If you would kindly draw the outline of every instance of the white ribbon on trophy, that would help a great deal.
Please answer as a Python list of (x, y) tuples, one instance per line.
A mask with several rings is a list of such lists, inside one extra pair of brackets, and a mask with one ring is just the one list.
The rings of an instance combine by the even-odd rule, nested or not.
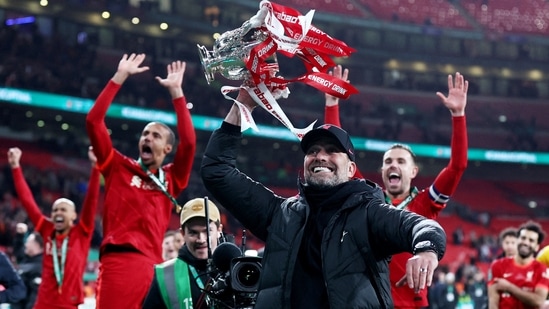
[[(277, 14), (272, 7), (269, 1), (263, 0), (260, 4), (260, 10), (258, 14), (259, 16), (266, 15), (263, 19), (264, 24), (272, 36), (272, 37), (278, 45), (279, 50), (283, 50), (293, 54), (295, 54), (299, 45), (302, 41), (312, 25), (312, 21), (315, 10), (310, 10), (306, 15), (294, 17), (294, 16), (284, 14), (284, 12), (280, 12)], [(294, 22), (301, 26), (301, 32), (294, 33), (295, 38), (285, 35), (285, 26), (280, 22), (279, 18), (293, 23)], [(266, 13), (262, 12), (266, 11)]]

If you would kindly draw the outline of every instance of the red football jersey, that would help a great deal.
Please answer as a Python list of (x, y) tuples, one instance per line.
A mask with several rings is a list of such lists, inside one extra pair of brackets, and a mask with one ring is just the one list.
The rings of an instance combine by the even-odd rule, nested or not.
[[(431, 186), (421, 191), (403, 208), (431, 219), (436, 219), (438, 215), (446, 205), (450, 197), (455, 191), (467, 164), (467, 154), (468, 144), (466, 122), (466, 116), (460, 116), (456, 117), (452, 117), (452, 124), (451, 157), (447, 167), (441, 171)], [(422, 290), (417, 294), (406, 285), (397, 288), (396, 283), (406, 274), (406, 261), (413, 256), (409, 253), (401, 253), (393, 256), (389, 265), (390, 272), (391, 292), (395, 308), (418, 308), (428, 306), (427, 289)], [(325, 106), (325, 123), (335, 124), (340, 127), (339, 112), (339, 106)], [(403, 201), (387, 201), (391, 204), (397, 207)]]
[[(83, 276), (85, 269), (92, 236), (94, 228), (94, 222), (98, 201), (100, 182), (100, 173), (95, 167), (90, 175), (89, 185), (78, 223), (71, 228), (68, 234), (61, 237), (56, 237), (53, 223), (50, 218), (42, 214), (23, 175), (21, 168), (14, 168), (12, 172), (16, 190), (20, 200), (36, 230), (44, 238), (44, 249), (42, 277), (34, 309), (69, 308), (73, 309), (84, 301)], [(67, 252), (62, 284), (60, 288), (57, 282), (54, 271), (52, 251), (52, 241), (58, 240), (58, 248), (65, 237), (68, 237)]]
[[(516, 264), (514, 258), (510, 257), (511, 258), (503, 258), (495, 260), (491, 265), (488, 277), (489, 281), (488, 286), (492, 285), (495, 278), (503, 278), (524, 290), (530, 292), (534, 292), (535, 289), (539, 287), (549, 289), (549, 271), (545, 265), (536, 260), (526, 265), (520, 265)], [(502, 309), (536, 309), (536, 307), (528, 306), (525, 305), (509, 293), (500, 293), (499, 308)]]
[[(105, 194), (103, 220), (104, 237), (101, 246), (102, 250), (109, 244), (125, 246), (133, 248), (159, 263), (162, 262), (161, 249), (162, 240), (169, 224), (173, 203), (144, 171), (136, 160), (125, 156), (114, 149), (104, 120), (106, 113), (120, 86), (111, 80), (100, 94), (87, 117), (87, 130), (98, 161), (98, 165), (105, 179)], [(190, 114), (184, 96), (173, 101), (177, 118), (177, 131), (179, 139), (173, 163), (161, 167), (165, 176), (164, 184), (170, 194), (176, 198), (187, 185), (189, 180), (196, 148), (196, 137)]]

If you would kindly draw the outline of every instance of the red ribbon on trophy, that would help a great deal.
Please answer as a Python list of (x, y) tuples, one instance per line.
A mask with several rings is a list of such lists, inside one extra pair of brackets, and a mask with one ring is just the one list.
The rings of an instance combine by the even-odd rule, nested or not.
[[(218, 72), (230, 79), (243, 79), (252, 81), (254, 86), (241, 86), (248, 91), (255, 102), (292, 131), (299, 139), (313, 127), (314, 123), (303, 129), (295, 128), (286, 116), (276, 100), (281, 97), (286, 98), (289, 94), (288, 83), (300, 82), (318, 89), (333, 96), (345, 99), (359, 91), (349, 83), (334, 77), (326, 72), (336, 64), (331, 57), (346, 57), (356, 51), (345, 43), (330, 36), (312, 24), (314, 9), (303, 15), (294, 9), (265, 0), (260, 2), (260, 9), (256, 15), (244, 23), (242, 27), (223, 34), (217, 42), (212, 53), (199, 45), (202, 61), (208, 81), (213, 80), (213, 73)], [(298, 77), (287, 79), (277, 76), (278, 68), (276, 61), (277, 52), (289, 58), (296, 56), (302, 60), (306, 69), (306, 73)], [(242, 131), (251, 127), (257, 131), (257, 126), (246, 107), (230, 97), (228, 93), (240, 88), (224, 86), (221, 90), (225, 97), (236, 102), (243, 114), (241, 126)], [(242, 38), (251, 31), (255, 31), (252, 42)], [(269, 60), (274, 58), (274, 63)]]

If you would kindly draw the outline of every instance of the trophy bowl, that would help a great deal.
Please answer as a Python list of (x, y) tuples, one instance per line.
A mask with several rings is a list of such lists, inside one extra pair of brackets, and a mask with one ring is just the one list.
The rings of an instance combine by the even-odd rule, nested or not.
[(268, 37), (268, 33), (257, 28), (253, 28), (249, 22), (245, 22), (241, 27), (224, 33), (217, 38), (214, 44), (212, 51), (207, 50), (206, 46), (197, 45), (200, 59), (208, 85), (215, 79), (215, 73), (219, 73), (226, 78), (230, 80), (246, 80), (251, 78), (251, 74), (246, 67), (245, 61), (249, 56), (250, 51), (256, 46), (262, 42)]
[(206, 79), (209, 85), (215, 78), (215, 73), (219, 73), (229, 80), (244, 80), (248, 78), (250, 74), (246, 68), (244, 63), (241, 59), (234, 57), (228, 57), (224, 58), (214, 55), (213, 51), (208, 51), (205, 46), (197, 45), (200, 59)]

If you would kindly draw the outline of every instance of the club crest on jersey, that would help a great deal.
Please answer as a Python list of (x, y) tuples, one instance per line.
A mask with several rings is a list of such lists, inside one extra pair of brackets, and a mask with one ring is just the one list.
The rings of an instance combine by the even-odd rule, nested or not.
[[(134, 187), (145, 190), (159, 190), (160, 188), (153, 182), (155, 181), (143, 181), (143, 179), (137, 175), (135, 175), (131, 178), (130, 185), (132, 187)], [(165, 181), (165, 186), (168, 187), (168, 183), (169, 182)]]
[(526, 276), (526, 280), (527, 282), (531, 282), (533, 280), (533, 276), (534, 272), (532, 271), (528, 271)]

